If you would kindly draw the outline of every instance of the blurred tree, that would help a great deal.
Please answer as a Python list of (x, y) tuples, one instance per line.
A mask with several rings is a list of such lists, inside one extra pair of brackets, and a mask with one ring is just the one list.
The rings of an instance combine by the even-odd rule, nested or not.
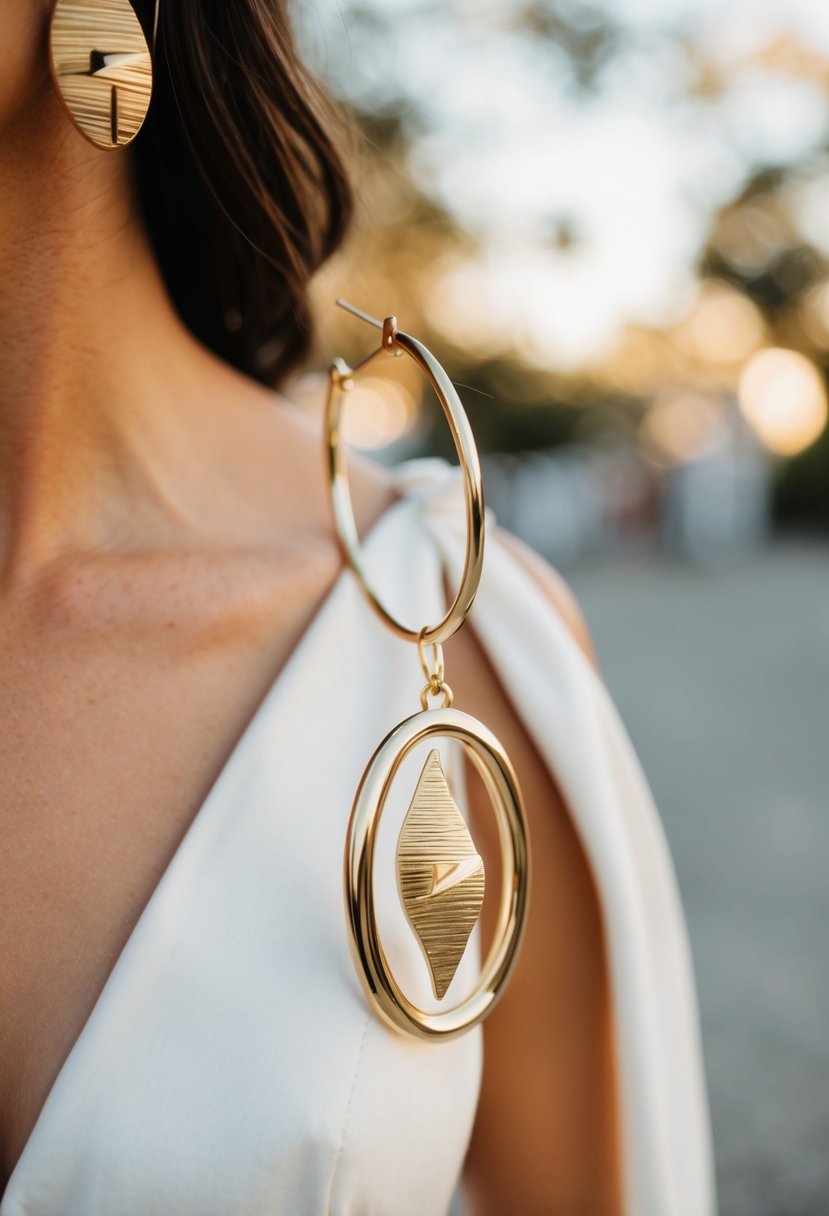
[[(401, 324), (439, 349), (463, 396), (484, 450), (514, 452), (585, 441), (579, 417), (608, 407), (631, 422), (623, 430), (628, 446), (640, 420), (661, 409), (657, 424), (642, 430), (641, 459), (651, 459), (655, 435), (684, 410), (689, 420), (667, 437), (666, 460), (691, 460), (716, 420), (734, 417), (730, 406), (747, 363), (764, 346), (798, 351), (825, 373), (829, 341), (829, 219), (820, 220), (820, 198), (829, 216), (829, 61), (791, 21), (784, 2), (761, 36), (722, 13), (723, 29), (680, 3), (638, 18), (634, 7), (566, 0), (452, 2), (346, 3), (302, 22), (310, 54), (361, 134), (356, 153), (360, 219), (342, 256), (319, 278), (320, 350), (358, 358), (372, 340), (357, 323), (333, 314), (331, 298), (342, 293), (369, 310), (396, 309)], [(781, 521), (828, 523), (829, 441), (824, 437), (778, 469), (775, 500)], [(411, 445), (446, 454), (448, 440), (427, 400)]]

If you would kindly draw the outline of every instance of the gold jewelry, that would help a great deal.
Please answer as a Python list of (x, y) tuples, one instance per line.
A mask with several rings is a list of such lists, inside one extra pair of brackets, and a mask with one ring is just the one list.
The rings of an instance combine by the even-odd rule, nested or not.
[[(336, 530), (345, 558), (379, 617), (402, 638), (416, 643), (426, 683), (420, 694), (421, 709), (391, 729), (370, 759), (357, 790), (347, 830), (344, 863), (345, 905), (352, 955), (369, 1002), (386, 1023), (417, 1038), (429, 1040), (457, 1036), (487, 1017), (500, 997), (517, 956), (524, 927), (529, 889), (529, 842), (523, 800), (511, 762), (497, 738), (478, 719), (452, 708), (453, 694), (445, 679), (442, 643), (462, 625), (472, 605), (482, 572), (485, 520), (481, 471), (471, 427), (450, 378), (428, 349), (416, 339), (398, 330), (394, 316), (381, 322), (339, 300), (338, 304), (382, 331), (381, 346), (352, 368), (339, 358), (330, 366), (325, 428), (328, 481)], [(503, 872), (500, 907), (494, 939), (473, 992), (457, 1006), (437, 1013), (425, 1013), (408, 999), (391, 973), (375, 917), (373, 874), (377, 832), (393, 781), (405, 757), (422, 741), (440, 737), (458, 740), (480, 774), (497, 818)], [(340, 415), (344, 397), (353, 387), (355, 375), (387, 353), (409, 355), (428, 377), (448, 420), (462, 470), (466, 504), (467, 550), (460, 586), (445, 616), (436, 624), (414, 628), (390, 614), (370, 586), (363, 570), (340, 438)], [(480, 914), (485, 888), (484, 866), (442, 771), (439, 748), (429, 750), (398, 838), (396, 863), (398, 886), (405, 913), (424, 953), (436, 999), (443, 1000)], [(441, 696), (442, 705), (430, 709), (429, 698)], [(432, 646), (431, 664), (423, 651)]]
[[(152, 55), (139, 19), (130, 0), (56, 0), (50, 22), (50, 64), (57, 91), (71, 120), (83, 136), (98, 148), (110, 150), (128, 145), (141, 128), (149, 108), (152, 90)], [(153, 53), (155, 49), (159, 7), (156, 0), (152, 31)]]

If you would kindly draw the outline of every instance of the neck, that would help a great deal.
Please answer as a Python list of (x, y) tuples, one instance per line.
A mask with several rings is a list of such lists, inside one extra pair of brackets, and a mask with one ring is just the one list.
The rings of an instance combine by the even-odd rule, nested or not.
[(168, 409), (173, 380), (194, 357), (203, 356), (172, 310), (145, 234), (131, 184), (129, 151), (103, 152), (86, 143), (70, 125), (45, 81), (24, 111), (0, 132), (0, 578), (37, 566), (68, 547), (100, 544), (139, 499), (146, 505), (161, 495), (158, 464), (141, 456), (164, 448), (176, 415), (180, 431), (190, 422)]

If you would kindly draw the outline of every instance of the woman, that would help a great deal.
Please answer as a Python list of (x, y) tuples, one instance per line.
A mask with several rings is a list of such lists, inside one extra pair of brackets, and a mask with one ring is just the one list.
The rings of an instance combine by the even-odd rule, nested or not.
[[(443, 1046), (406, 1042), (371, 1018), (347, 957), (338, 865), (350, 797), (371, 742), (394, 722), (392, 706), (359, 682), (362, 657), (409, 710), (399, 645), (385, 640), (343, 571), (329, 516), (317, 433), (270, 387), (303, 358), (308, 342), (308, 280), (345, 231), (350, 203), (334, 127), (296, 57), (282, 0), (182, 0), (162, 6), (151, 113), (133, 148), (103, 154), (68, 122), (47, 66), (51, 0), (4, 0), (0, 16), (0, 569), (2, 725), (0, 779), (0, 1168), (3, 1216), (76, 1214), (381, 1212), (385, 1216), (444, 1212), (464, 1160), (470, 1209), (480, 1213), (705, 1213), (711, 1209), (706, 1119), (686, 950), (671, 872), (644, 784), (591, 665), (591, 649), (575, 604), (551, 570), (502, 531), (490, 535), (480, 607), (446, 652), (457, 702), (491, 726), (513, 758), (529, 811), (536, 877), (525, 944), (509, 990), (483, 1031), (483, 1079), (478, 1092), (481, 1029)], [(413, 565), (436, 554), (433, 523), (449, 576), (457, 514), (443, 502), (450, 471), (416, 462), (395, 475), (356, 460), (351, 474), (357, 519), (400, 597), (429, 596), (408, 582)], [(490, 873), (498, 869), (485, 798), (470, 780), (467, 813)], [(153, 14), (135, 4), (148, 34)]]

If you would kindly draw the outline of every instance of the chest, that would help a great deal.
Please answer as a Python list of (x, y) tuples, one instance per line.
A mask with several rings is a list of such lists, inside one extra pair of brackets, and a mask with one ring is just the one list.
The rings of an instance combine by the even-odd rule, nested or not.
[[(400, 674), (394, 638), (385, 642), (367, 622), (365, 638), (341, 604), (270, 693), (213, 785), (133, 928), (89, 1017), (61, 1068), (0, 1212), (59, 1214), (69, 1198), (86, 1216), (183, 1211), (226, 1213), (379, 1211), (407, 1216), (445, 1210), (463, 1158), (475, 1109), (480, 1067), (479, 1033), (437, 1047), (406, 1040), (383, 1027), (367, 1008), (349, 956), (342, 902), (342, 846), (347, 814), (362, 767), (384, 731), (412, 708), (411, 668)], [(402, 921), (387, 847), (381, 850), (377, 894), (387, 945), (416, 1000), (425, 975), (417, 948)], [(365, 695), (354, 694), (367, 668), (379, 674)], [(398, 820), (411, 790), (401, 783)], [(397, 827), (391, 822), (386, 843), (392, 847)], [(468, 983), (478, 965), (470, 951)]]
[(150, 613), (121, 599), (97, 611), (70, 600), (48, 610), (8, 610), (0, 619), (0, 1111), (0, 1177), (8, 1178), (61, 1066), (85, 1022), (121, 950), (243, 728), (314, 609), (330, 572), (318, 566), (294, 581), (270, 586), (270, 613), (264, 591), (260, 603), (214, 605), (211, 617), (199, 616), (196, 599), (162, 593)]

